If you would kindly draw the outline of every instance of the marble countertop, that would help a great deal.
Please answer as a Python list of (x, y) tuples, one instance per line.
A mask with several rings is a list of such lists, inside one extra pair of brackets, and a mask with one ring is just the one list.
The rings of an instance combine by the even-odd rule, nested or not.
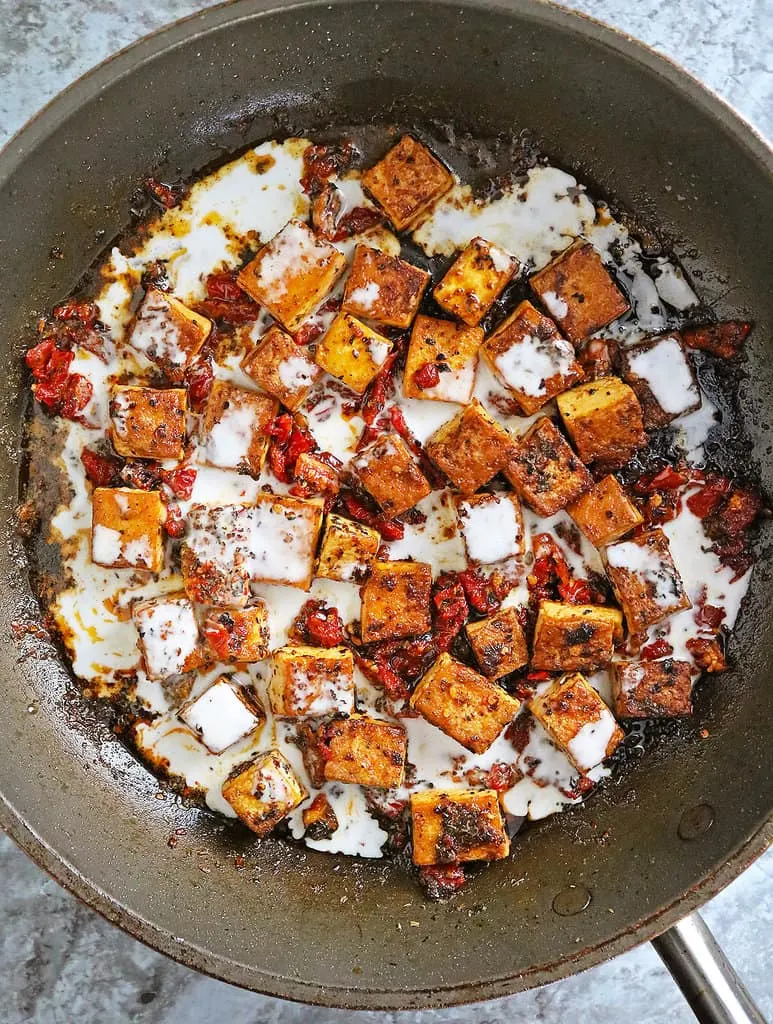
[[(602, 1020), (615, 1024), (635, 1018), (639, 1024), (690, 1022), (693, 1018), (654, 952), (647, 946), (568, 980), (529, 993), (461, 1009), (404, 1014), (354, 1013), (308, 1008), (238, 990), (177, 965), (120, 932), (60, 888), (0, 834), (0, 976), (4, 979), (1, 1018), (9, 1024), (84, 1024), (126, 1021), (160, 1024), (259, 1024), (301, 1022), (308, 1024), (341, 1024), (345, 1020), (384, 1024), (398, 1017), (413, 1024), (493, 1024), (506, 1021)], [(201, 0), (59, 0), (55, 5), (41, 0), (0, 0), (0, 143), (4, 141), (57, 92), (104, 57), (175, 18), (210, 6)], [(773, 137), (773, 0), (565, 0), (566, 5), (604, 20), (640, 38), (675, 59), (716, 90), (769, 137)], [(705, 917), (766, 1014), (773, 1021), (773, 849), (705, 908)]]

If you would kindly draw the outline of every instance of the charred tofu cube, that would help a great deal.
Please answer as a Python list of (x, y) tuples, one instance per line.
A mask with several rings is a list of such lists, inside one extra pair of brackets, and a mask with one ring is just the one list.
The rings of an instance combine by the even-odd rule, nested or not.
[(275, 419), (278, 409), (277, 400), (263, 393), (248, 391), (223, 381), (215, 381), (207, 402), (202, 424), (203, 443), (200, 454), (201, 461), (217, 468), (235, 470), (249, 475), (257, 479), (260, 475), (268, 448), (269, 440), (268, 429)]
[(615, 463), (626, 462), (635, 451), (648, 442), (643, 427), (641, 406), (632, 388), (616, 377), (605, 377), (581, 385), (559, 395), (557, 403), (564, 425), (583, 461), (587, 463), (599, 460)]
[(329, 497), (334, 497), (340, 489), (340, 479), (337, 471), (312, 452), (302, 452), (296, 460), (293, 472), (294, 482), (310, 494), (319, 494)]
[(164, 564), (164, 548), (163, 525), (167, 513), (158, 492), (126, 488), (108, 488), (96, 487), (92, 496), (91, 558), (93, 562), (107, 567), (144, 569), (155, 573), (160, 572)]
[(462, 663), (443, 652), (422, 678), (410, 698), (410, 705), (432, 724), (474, 753), (483, 753), (489, 748), (502, 731), (514, 718), (520, 707), (520, 703), (499, 686)]
[(181, 569), (186, 593), (195, 603), (231, 607), (244, 607), (250, 596), (251, 535), (254, 522), (253, 509), (247, 505), (206, 506), (193, 505), (187, 517), (187, 530), (181, 548)]
[(412, 834), (412, 859), (417, 866), (498, 860), (509, 856), (510, 843), (499, 804), (498, 793), (494, 790), (440, 790), (434, 789), (411, 794)]
[(628, 302), (606, 269), (600, 257), (591, 244), (578, 240), (530, 279), (531, 287), (550, 314), (559, 324), (565, 336), (573, 342), (578, 343), (627, 312), (629, 308)]
[(323, 518), (324, 502), (318, 499), (301, 499), (292, 497), (262, 494), (257, 497), (254, 512), (254, 529), (252, 535), (251, 579), (256, 582), (284, 584), (307, 590), (311, 584), (318, 540)]
[(444, 424), (430, 437), (425, 446), (426, 452), (463, 495), (471, 495), (505, 467), (512, 455), (515, 441), (509, 432), (492, 418), (476, 399), (451, 420)]
[(362, 184), (382, 208), (397, 231), (403, 231), (413, 227), (453, 185), (453, 176), (433, 155), (428, 148), (409, 135), (405, 135), (378, 163), (364, 173)]
[(622, 375), (635, 391), (642, 409), (644, 428), (649, 429), (664, 427), (678, 417), (698, 409), (701, 404), (700, 391), (690, 357), (684, 348), (678, 335), (673, 333), (644, 341), (621, 351)]
[(363, 449), (352, 463), (364, 486), (389, 517), (394, 517), (411, 508), (430, 493), (432, 488), (417, 465), (409, 449), (397, 433), (389, 433), (380, 437)]
[(321, 785), (327, 780), (387, 789), (396, 788), (403, 782), (407, 748), (407, 735), (401, 726), (391, 722), (354, 714), (350, 718), (337, 718), (314, 729), (306, 730), (303, 734), (305, 742), (304, 757), (307, 769), (314, 785)]
[(285, 718), (299, 718), (337, 714), (350, 714), (354, 707), (354, 670), (352, 652), (343, 647), (321, 648), (302, 645), (289, 645), (275, 651), (271, 658), (272, 672), (269, 688), (269, 699), (274, 716)]
[(541, 516), (551, 516), (581, 496), (592, 484), (592, 476), (550, 419), (542, 417), (518, 440), (505, 470), (505, 476), (522, 499)]
[(378, 531), (362, 524), (331, 513), (327, 516), (321, 543), (316, 572), (316, 576), (347, 582), (362, 583), (369, 572), (378, 552), (381, 542), (381, 536)]
[(529, 301), (524, 301), (514, 311), (484, 342), (481, 352), (495, 375), (506, 388), (512, 392), (524, 415), (531, 416), (556, 395), (572, 386), (583, 377), (583, 371), (575, 356), (573, 345), (561, 336), (552, 320), (542, 314)]
[(302, 813), (302, 818), (305, 829), (304, 838), (314, 841), (321, 841), (329, 839), (339, 826), (338, 819), (326, 794), (322, 792), (317, 794), (308, 808), (304, 809)]
[(431, 627), (430, 601), (432, 578), (431, 568), (429, 564), (407, 561), (377, 562), (373, 564), (370, 575), (362, 591), (361, 620), (361, 638), (363, 643), (368, 643), (417, 635), (427, 632)]
[(347, 279), (341, 309), (356, 316), (375, 321), (380, 324), (404, 329), (410, 327), (431, 277), (428, 272), (401, 259), (360, 243), (356, 248), (350, 273)]
[(136, 602), (132, 605), (132, 617), (138, 633), (140, 650), (146, 675), (151, 679), (163, 679), (192, 670), (201, 663), (199, 629), (192, 604), (184, 593), (176, 592)]
[(118, 454), (130, 458), (145, 458), (157, 460), (182, 459), (186, 437), (187, 393), (184, 389), (158, 389), (135, 386), (115, 386), (111, 389), (110, 408), (112, 445)]
[(517, 496), (511, 493), (497, 492), (473, 495), (457, 502), (458, 523), (469, 561), (481, 564), (491, 564), (522, 554), (524, 550), (524, 534), (521, 507)]
[(199, 352), (211, 332), (212, 322), (191, 310), (174, 297), (158, 289), (150, 288), (146, 293), (133, 321), (128, 338), (129, 343), (135, 350), (160, 367), (171, 381), (182, 381), (186, 368)]
[(480, 237), (472, 239), (466, 248), (462, 251), (434, 290), (434, 297), (439, 306), (469, 326), (476, 326), (491, 307), (519, 268), (518, 260), (500, 247)]
[(257, 663), (268, 656), (270, 639), (268, 610), (261, 601), (242, 609), (213, 609), (204, 621), (203, 632), (209, 645), (219, 661), (230, 663)]
[(471, 400), (477, 371), (478, 351), (483, 340), (483, 331), (476, 327), (468, 327), (448, 321), (420, 315), (416, 318), (408, 347), (402, 386), (404, 397), (468, 404)]
[(334, 321), (318, 345), (315, 358), (318, 365), (358, 394), (362, 394), (382, 367), (392, 349), (392, 342), (348, 313), (341, 313)]
[(614, 665), (612, 684), (615, 714), (619, 719), (670, 717), (684, 716), (692, 714), (691, 695), (691, 663), (668, 658), (660, 661), (638, 662), (621, 662)]
[(245, 355), (241, 363), (242, 370), (261, 388), (292, 412), (304, 401), (312, 387), (321, 376), (322, 371), (307, 354), (306, 349), (294, 341), (293, 337), (274, 324)]
[(512, 607), (498, 611), (488, 618), (466, 625), (466, 633), (481, 672), (490, 679), (498, 679), (526, 665), (528, 661), (528, 650), (518, 615), (518, 609)]
[(303, 802), (308, 794), (289, 762), (279, 750), (273, 750), (259, 755), (247, 766), (239, 765), (222, 787), (223, 796), (232, 807), (240, 819), (257, 835), (264, 836), (270, 833), (278, 823)]
[(551, 741), (566, 754), (580, 773), (585, 774), (602, 762), (612, 754), (624, 736), (612, 713), (593, 687), (580, 673), (573, 673), (554, 682), (543, 692), (530, 700), (529, 705), (533, 715), (546, 731)]
[(560, 672), (595, 669), (610, 662), (614, 654), (615, 639), (622, 639), (622, 613), (617, 609), (602, 606), (565, 604), (551, 601), (544, 601), (540, 603), (534, 634), (531, 667), (538, 671)]
[(667, 536), (661, 529), (654, 529), (629, 540), (608, 546), (605, 551), (606, 567), (618, 601), (624, 612), (630, 634), (636, 636), (674, 612), (691, 607), (691, 603), (672, 557)]
[(229, 676), (221, 676), (200, 695), (182, 705), (178, 712), (178, 717), (199, 739), (211, 753), (218, 754), (244, 739), (261, 727), (265, 720), (265, 714), (256, 696)]
[(642, 516), (614, 475), (608, 475), (599, 481), (579, 499), (567, 507), (567, 511), (583, 533), (594, 546), (600, 547), (619, 539), (642, 523)]
[(238, 275), (238, 283), (255, 301), (261, 305), (288, 331), (293, 334), (331, 291), (346, 267), (346, 257), (330, 243), (320, 238), (303, 222), (291, 220), (259, 251), (257, 255)]

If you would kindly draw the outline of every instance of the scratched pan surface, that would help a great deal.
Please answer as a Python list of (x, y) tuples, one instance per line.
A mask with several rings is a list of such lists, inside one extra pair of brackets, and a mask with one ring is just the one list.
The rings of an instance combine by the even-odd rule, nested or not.
[[(21, 547), (9, 526), (0, 551), (0, 680), (0, 820), (25, 850), (71, 890), (132, 934), (189, 965), (253, 989), (306, 1001), (353, 1007), (408, 1008), (488, 998), (559, 978), (645, 941), (712, 896), (770, 842), (773, 799), (772, 581), (768, 560), (759, 565), (731, 652), (737, 669), (700, 689), (695, 726), (660, 738), (649, 755), (579, 810), (539, 824), (523, 834), (511, 859), (481, 872), (460, 898), (445, 905), (424, 904), (412, 880), (388, 863), (335, 858), (272, 842), (254, 844), (241, 829), (159, 795), (157, 784), (113, 737), (100, 710), (83, 702), (52, 650), (10, 640), (8, 624), (35, 616)], [(683, 73), (630, 40), (559, 9), (531, 3), (330, 3), (291, 8), (244, 0), (187, 20), (123, 53), (66, 92), (16, 138), (0, 158), (0, 355), (7, 374), (0, 404), (0, 490), (9, 522), (18, 494), (19, 442), (24, 399), (18, 356), (38, 313), (66, 295), (106, 242), (126, 224), (131, 193), (148, 170), (185, 176), (244, 145), (275, 134), (347, 124), (397, 124), (436, 132), (445, 123), (483, 137), (529, 128), (545, 141), (550, 156), (666, 233), (720, 315), (750, 315), (756, 322), (740, 390), (749, 451), (770, 494), (773, 392), (773, 155), (748, 127)]]

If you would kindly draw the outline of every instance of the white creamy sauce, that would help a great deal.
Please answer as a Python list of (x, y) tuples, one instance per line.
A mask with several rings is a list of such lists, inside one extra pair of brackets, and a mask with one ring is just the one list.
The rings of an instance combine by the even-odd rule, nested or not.
[(556, 376), (566, 376), (571, 370), (575, 355), (572, 345), (562, 338), (542, 339), (533, 335), (525, 335), (520, 341), (496, 357), (495, 364), (503, 383), (512, 389), (533, 397), (540, 397), (547, 393), (547, 381)]
[(568, 310), (568, 306), (565, 300), (552, 291), (548, 290), (541, 293), (541, 298), (545, 306), (550, 314), (558, 319), (562, 319), (567, 316)]
[(573, 762), (584, 772), (594, 768), (604, 760), (608, 745), (616, 729), (616, 721), (609, 709), (604, 709), (599, 718), (585, 723), (567, 744), (567, 750)]
[(465, 542), (468, 558), (473, 562), (487, 564), (496, 563), (519, 554), (522, 549), (522, 528), (521, 521), (511, 497), (505, 494), (491, 494), (489, 501), (472, 503), (465, 501), (459, 503), (459, 523)]
[(379, 299), (380, 295), (380, 287), (378, 283), (370, 281), (367, 285), (358, 287), (351, 292), (347, 301), (352, 307), (356, 307), (366, 312), (372, 311)]
[(311, 386), (319, 375), (318, 368), (301, 353), (282, 360), (277, 367), (277, 372), (282, 385), (290, 391), (295, 392)]
[(666, 413), (676, 416), (686, 411), (700, 401), (700, 393), (691, 371), (687, 357), (677, 339), (673, 337), (667, 337), (648, 348), (628, 355), (628, 364), (632, 372), (646, 382), (657, 402)]
[(686, 279), (681, 269), (664, 257), (660, 257), (654, 262), (660, 273), (655, 278), (655, 286), (661, 299), (677, 310), (682, 311), (689, 309), (698, 304), (698, 298)]
[(237, 469), (246, 462), (253, 439), (256, 422), (256, 410), (252, 405), (233, 402), (228, 405), (217, 422), (213, 424), (199, 453), (203, 460), (213, 466), (225, 469)]

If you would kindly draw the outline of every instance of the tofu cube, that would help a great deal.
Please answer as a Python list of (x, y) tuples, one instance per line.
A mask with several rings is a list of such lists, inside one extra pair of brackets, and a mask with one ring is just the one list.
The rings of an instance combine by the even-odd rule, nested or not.
[(651, 718), (684, 716), (692, 713), (691, 694), (691, 663), (668, 658), (660, 661), (640, 662), (620, 662), (613, 665), (612, 690), (616, 716), (621, 719)]
[(289, 333), (294, 333), (331, 291), (346, 268), (346, 257), (334, 246), (316, 235), (309, 226), (299, 220), (290, 220), (258, 253), (256, 257), (242, 269), (237, 278), (239, 284), (249, 296), (265, 308)]
[(407, 748), (407, 737), (404, 729), (395, 723), (359, 715), (346, 718), (336, 718), (315, 728), (307, 729), (302, 732), (304, 743), (304, 760), (313, 785), (319, 786), (328, 780), (387, 789), (399, 787), (403, 783)]
[(514, 396), (524, 415), (531, 416), (555, 396), (571, 387), (585, 376), (576, 358), (572, 344), (560, 335), (554, 322), (540, 312), (528, 301), (523, 301), (514, 311), (484, 342), (481, 352), (496, 377)]
[(499, 804), (498, 793), (494, 790), (441, 790), (433, 789), (411, 794), (412, 836), (412, 860), (417, 866), (498, 860), (509, 856), (510, 843)]
[(114, 385), (110, 393), (111, 440), (116, 453), (129, 458), (145, 458), (159, 460), (183, 458), (186, 438), (187, 390), (181, 389), (157, 389), (138, 386), (124, 386)]
[(297, 457), (293, 471), (293, 477), (296, 485), (304, 489), (310, 494), (319, 494), (329, 497), (334, 497), (340, 489), (340, 480), (338, 472), (319, 457), (311, 452), (303, 452)]
[(301, 499), (288, 496), (262, 494), (257, 497), (254, 512), (254, 528), (252, 533), (251, 578), (253, 582), (276, 583), (308, 590), (312, 582), (317, 546), (323, 518), (324, 502), (319, 499)]
[(582, 384), (557, 396), (557, 403), (564, 425), (583, 461), (589, 463), (598, 460), (624, 463), (639, 448), (648, 442), (643, 428), (642, 411), (637, 396), (631, 387), (616, 377), (609, 376)]
[(338, 714), (351, 714), (354, 708), (354, 665), (351, 651), (343, 647), (323, 648), (301, 645), (289, 645), (275, 651), (271, 659), (272, 673), (269, 685), (269, 699), (273, 715), (284, 718), (300, 718)]
[(528, 664), (528, 650), (518, 615), (518, 609), (511, 607), (499, 611), (487, 618), (465, 625), (466, 633), (481, 672), (490, 679), (498, 679)]
[(265, 714), (256, 696), (230, 677), (224, 675), (220, 677), (199, 696), (183, 704), (178, 711), (178, 717), (199, 739), (212, 754), (218, 754), (244, 739), (262, 726), (265, 720)]
[(500, 247), (480, 237), (472, 239), (451, 266), (434, 290), (434, 297), (439, 306), (469, 326), (476, 326), (487, 312), (515, 274), (519, 266), (518, 260)]
[(642, 523), (643, 519), (639, 511), (615, 477), (610, 474), (593, 485), (589, 491), (567, 507), (567, 511), (582, 532), (594, 546), (599, 547), (616, 541)]
[(195, 603), (229, 607), (244, 607), (250, 596), (251, 533), (254, 519), (251, 507), (246, 505), (227, 505), (223, 506), (193, 505), (188, 514), (186, 533), (181, 548), (181, 570), (186, 593)]
[(363, 643), (368, 643), (417, 635), (427, 632), (432, 628), (430, 604), (432, 573), (430, 564), (407, 561), (375, 561), (362, 591), (361, 618), (361, 638)]
[(164, 545), (163, 526), (167, 512), (158, 492), (126, 488), (108, 488), (98, 487), (93, 490), (92, 505), (91, 556), (93, 562), (107, 567), (144, 569), (156, 573), (160, 572), (164, 564)]
[(477, 400), (473, 399), (471, 403), (436, 431), (425, 444), (425, 450), (429, 456), (463, 495), (471, 495), (505, 467), (512, 455), (515, 440), (506, 429), (494, 420)]
[(473, 563), (490, 564), (523, 554), (524, 550), (524, 533), (520, 501), (515, 494), (503, 492), (475, 494), (457, 502), (458, 525), (465, 545), (468, 560)]
[(338, 315), (318, 345), (315, 358), (318, 365), (358, 394), (363, 393), (381, 368), (392, 350), (392, 342), (348, 313)]
[(565, 336), (576, 344), (628, 311), (629, 303), (605, 267), (599, 255), (590, 243), (578, 240), (530, 279), (531, 287), (550, 314), (559, 324)]
[(647, 340), (620, 351), (623, 378), (630, 384), (637, 396), (642, 409), (644, 426), (647, 430), (666, 426), (678, 417), (698, 409), (701, 405), (700, 391), (691, 359), (684, 347), (678, 334), (673, 333)]
[(330, 513), (326, 518), (317, 565), (316, 576), (346, 582), (362, 583), (369, 572), (378, 552), (381, 542), (381, 535), (377, 530), (335, 514)]
[(227, 663), (256, 663), (266, 658), (269, 652), (270, 637), (268, 609), (261, 601), (242, 609), (213, 609), (204, 622), (203, 633), (218, 660)]
[(201, 664), (199, 629), (193, 606), (184, 592), (175, 592), (136, 602), (132, 605), (132, 618), (138, 633), (138, 642), (146, 675), (151, 679), (160, 680), (190, 671)]
[[(478, 352), (484, 336), (482, 329), (456, 324), (450, 321), (419, 315), (414, 322), (407, 353), (402, 388), (405, 397), (458, 403), (464, 405), (471, 401), (477, 372)], [(439, 383), (426, 387), (422, 387), (422, 374), (426, 375), (428, 363), (438, 371)]]
[(591, 487), (593, 480), (587, 468), (575, 453), (552, 421), (545, 416), (534, 423), (518, 441), (505, 470), (505, 476), (523, 501), (541, 516), (551, 516), (577, 499)]
[(360, 452), (352, 463), (363, 485), (390, 518), (403, 513), (431, 493), (432, 488), (419, 468), (406, 444), (397, 433), (392, 432), (379, 437)]
[(240, 764), (222, 787), (223, 796), (232, 807), (240, 819), (254, 832), (260, 836), (268, 835), (279, 822), (306, 799), (308, 792), (295, 774), (292, 766), (280, 751), (273, 750), (257, 756), (246, 768)]
[(624, 736), (612, 713), (596, 691), (580, 672), (565, 676), (551, 684), (545, 691), (530, 700), (529, 707), (533, 715), (543, 727), (554, 744), (563, 751), (581, 774), (586, 774), (612, 754)]
[(382, 208), (397, 231), (403, 231), (413, 227), (453, 185), (453, 177), (443, 164), (435, 158), (428, 148), (409, 135), (404, 135), (382, 160), (365, 172), (362, 178), (362, 184)]
[(352, 265), (346, 284), (341, 309), (358, 317), (368, 319), (384, 325), (404, 329), (410, 327), (431, 277), (428, 272), (399, 258), (359, 243), (356, 248)]
[(514, 718), (521, 703), (499, 686), (444, 652), (423, 676), (410, 698), (410, 705), (432, 724), (474, 753), (483, 753), (489, 748), (503, 730)]
[(691, 607), (691, 602), (685, 591), (683, 583), (672, 557), (667, 536), (659, 527), (628, 540), (608, 546), (605, 551), (606, 568), (618, 601), (624, 612), (630, 634), (636, 636), (674, 612)]
[(622, 613), (617, 609), (602, 606), (565, 604), (551, 601), (544, 601), (540, 603), (534, 634), (531, 667), (538, 671), (560, 672), (595, 669), (610, 662), (614, 654), (614, 645), (616, 637), (622, 638)]
[(245, 390), (224, 381), (214, 381), (206, 406), (201, 429), (203, 443), (199, 457), (203, 463), (219, 468), (235, 470), (257, 479), (260, 475), (268, 448), (269, 440), (268, 429), (273, 422), (278, 411), (278, 401), (264, 393)]
[(151, 287), (146, 292), (129, 331), (128, 341), (132, 348), (160, 367), (169, 379), (176, 382), (182, 381), (186, 368), (198, 354), (212, 329), (211, 321), (190, 309), (172, 295)]
[(241, 368), (257, 385), (291, 411), (297, 409), (303, 402), (323, 372), (309, 356), (305, 347), (296, 343), (292, 336), (274, 324), (244, 356), (241, 362)]
[(328, 840), (339, 827), (338, 819), (328, 798), (324, 792), (319, 792), (308, 807), (302, 811), (302, 818), (305, 829), (304, 838), (314, 841)]

